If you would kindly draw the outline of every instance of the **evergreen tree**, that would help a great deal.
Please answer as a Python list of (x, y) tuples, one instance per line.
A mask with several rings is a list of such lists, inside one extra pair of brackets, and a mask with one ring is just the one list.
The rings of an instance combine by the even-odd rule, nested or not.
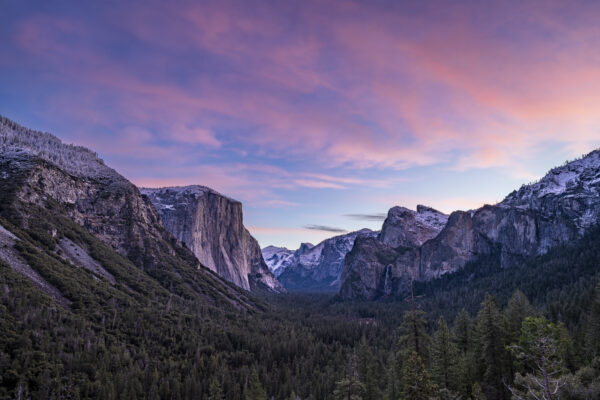
[(600, 282), (598, 282), (595, 289), (594, 297), (591, 308), (588, 322), (587, 333), (587, 346), (590, 351), (590, 356), (595, 357), (600, 357), (600, 286)]
[(402, 379), (403, 387), (403, 399), (408, 400), (428, 400), (433, 394), (433, 388), (430, 381), (429, 375), (420, 357), (416, 351), (413, 351), (403, 365), (403, 375)]
[(414, 352), (418, 354), (421, 360), (429, 360), (429, 348), (430, 338), (427, 333), (426, 322), (425, 315), (423, 311), (413, 309), (405, 312), (400, 328), (399, 346), (404, 357), (409, 356)]
[(364, 383), (365, 390), (363, 396), (365, 400), (378, 400), (381, 398), (381, 394), (379, 390), (376, 374), (376, 368), (374, 356), (369, 346), (365, 337), (363, 336), (359, 344), (357, 354), (358, 352), (358, 372), (359, 380)]
[(505, 398), (505, 393), (504, 380), (506, 376), (504, 367), (507, 359), (505, 344), (504, 321), (496, 300), (493, 296), (486, 294), (486, 295), (476, 319), (477, 358), (479, 365), (480, 377), (485, 385), (484, 389), (487, 395), (490, 400), (496, 400)]
[(215, 375), (211, 381), (209, 391), (209, 395), (208, 399), (211, 400), (224, 400), (224, 395), (219, 380)]
[(456, 389), (465, 399), (471, 397), (472, 389), (476, 368), (476, 364), (474, 352), (473, 333), (473, 322), (467, 311), (463, 308), (458, 314), (454, 321), (453, 334), (456, 346), (458, 352), (456, 365), (457, 381)]
[(433, 336), (431, 351), (431, 357), (432, 361), (431, 368), (433, 381), (437, 384), (440, 389), (451, 390), (456, 389), (457, 369), (457, 358), (458, 352), (452, 340), (451, 333), (443, 317), (439, 317), (438, 328)]
[(401, 382), (400, 375), (401, 369), (395, 356), (394, 351), (388, 356), (387, 367), (385, 397), (384, 395), (385, 400), (397, 400), (400, 398), (401, 390)]
[(479, 383), (475, 382), (472, 387), (471, 396), (473, 400), (487, 400), (487, 398), (484, 393)]
[(472, 346), (472, 339), (471, 335), (472, 327), (472, 323), (471, 318), (465, 309), (463, 307), (455, 319), (453, 330), (454, 335), (458, 351), (464, 354), (471, 350)]
[(267, 395), (259, 379), (257, 370), (253, 369), (250, 376), (248, 384), (248, 390), (247, 388), (245, 399), (248, 400), (267, 400)]
[(346, 377), (336, 382), (333, 397), (336, 400), (363, 400), (363, 396), (365, 392), (365, 385), (360, 381), (358, 372), (356, 366), (356, 357), (353, 353), (349, 359)]
[(521, 334), (518, 345), (511, 346), (511, 350), (519, 360), (523, 362), (527, 369), (534, 372), (524, 376), (517, 373), (515, 381), (516, 387), (509, 388), (516, 399), (526, 399), (530, 397), (546, 400), (558, 399), (556, 393), (560, 387), (565, 385), (566, 380), (562, 375), (565, 371), (563, 356), (568, 346), (560, 327), (548, 321), (542, 317), (527, 317), (522, 325)]
[(510, 344), (516, 342), (520, 336), (521, 332), (521, 326), (525, 318), (535, 316), (536, 312), (525, 295), (518, 288), (510, 298), (504, 313), (506, 320), (506, 326), (507, 340)]

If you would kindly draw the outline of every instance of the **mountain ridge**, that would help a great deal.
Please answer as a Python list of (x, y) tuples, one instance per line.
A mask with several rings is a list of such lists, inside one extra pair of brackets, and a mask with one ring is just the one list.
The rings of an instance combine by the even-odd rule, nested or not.
[(326, 239), (316, 245), (309, 243), (303, 243), (295, 252), (287, 249), (274, 252), (265, 251), (268, 247), (262, 250), (265, 260), (270, 264), (270, 268), (276, 269), (278, 279), (286, 289), (294, 291), (337, 291), (343, 267), (344, 258), (351, 249), (356, 238), (360, 236), (373, 236), (379, 234), (367, 228)]
[[(600, 151), (594, 150), (583, 157), (552, 169), (538, 181), (512, 192), (501, 202), (495, 205), (485, 205), (476, 210), (452, 212), (444, 227), (434, 236), (422, 242), (405, 240), (398, 248), (393, 240), (383, 243), (380, 239), (358, 240), (346, 259), (339, 296), (346, 299), (361, 298), (370, 300), (382, 297), (406, 294), (411, 281), (428, 281), (459, 270), (468, 262), (485, 255), (496, 254), (502, 267), (506, 268), (518, 265), (531, 256), (542, 255), (552, 248), (580, 237), (588, 228), (597, 224), (600, 216)], [(413, 214), (404, 212), (405, 208), (391, 208), (400, 216), (397, 220), (398, 236), (407, 235), (414, 238), (414, 227)]]

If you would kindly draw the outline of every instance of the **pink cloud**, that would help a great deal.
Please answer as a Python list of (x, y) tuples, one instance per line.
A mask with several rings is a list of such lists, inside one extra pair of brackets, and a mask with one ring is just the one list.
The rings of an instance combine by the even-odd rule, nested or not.
[[(212, 150), (238, 144), (262, 155), (276, 154), (298, 160), (309, 160), (318, 167), (397, 168), (447, 163), (458, 169), (505, 167), (529, 156), (541, 143), (551, 140), (562, 143), (574, 153), (596, 142), (600, 118), (596, 117), (600, 98), (600, 70), (594, 52), (600, 30), (584, 9), (576, 15), (582, 23), (570, 27), (556, 5), (536, 4), (535, 13), (526, 5), (505, 4), (445, 7), (443, 16), (434, 5), (423, 5), (419, 16), (403, 15), (356, 2), (304, 3), (292, 12), (281, 5), (248, 7), (241, 3), (218, 2), (172, 7), (160, 4), (133, 10), (125, 6), (114, 11), (114, 27), (129, 33), (157, 50), (140, 61), (117, 59), (98, 48), (104, 33), (72, 20), (39, 15), (20, 23), (15, 42), (25, 51), (47, 65), (52, 74), (70, 85), (83, 84), (86, 89), (73, 95), (82, 102), (63, 101), (72, 116), (82, 119), (108, 96), (112, 101), (103, 112), (93, 111), (93, 121), (120, 119), (125, 126), (153, 127), (159, 136), (181, 144), (200, 145)], [(217, 76), (199, 74), (183, 84), (169, 78), (168, 71), (179, 64), (162, 51), (176, 51), (180, 54), (205, 54), (233, 67)], [(342, 189), (350, 182), (303, 176), (295, 182), (300, 186)], [(147, 136), (138, 152), (158, 157), (162, 151)], [(135, 142), (126, 131), (118, 147), (124, 148)], [(290, 11), (297, 16), (301, 29), (287, 24)], [(156, 68), (153, 79), (139, 72)], [(512, 33), (523, 36), (523, 41), (503, 37)], [(552, 32), (559, 40), (548, 40), (543, 32)], [(303, 101), (304, 97), (321, 98), (323, 102)], [(471, 18), (472, 13), (481, 13), (481, 20)]]

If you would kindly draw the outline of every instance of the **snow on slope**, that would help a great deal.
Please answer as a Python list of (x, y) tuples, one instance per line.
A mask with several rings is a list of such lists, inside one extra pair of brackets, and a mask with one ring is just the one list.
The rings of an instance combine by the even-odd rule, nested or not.
[(514, 191), (507, 196), (499, 205), (504, 206), (524, 208), (533, 208), (541, 199), (551, 196), (559, 196), (575, 198), (579, 198), (591, 196), (598, 196), (600, 192), (600, 150), (596, 150), (581, 158), (551, 170), (541, 179), (537, 182), (529, 185), (522, 186), (518, 191)]
[(263, 256), (268, 265), (280, 280), (284, 286), (293, 284), (295, 288), (302, 285), (303, 278), (312, 285), (316, 282), (338, 283), (341, 273), (345, 256), (352, 248), (356, 237), (360, 235), (377, 236), (378, 232), (374, 232), (368, 229), (357, 231), (327, 239), (314, 246), (309, 243), (302, 243), (299, 249), (294, 251), (284, 248), (269, 246), (263, 249)]
[(268, 246), (262, 249), (262, 254), (264, 259), (268, 266), (271, 271), (277, 277), (285, 268), (289, 263), (293, 256), (295, 252), (284, 247)]
[(66, 144), (52, 134), (40, 132), (28, 129), (0, 116), (0, 153), (3, 157), (22, 156), (24, 152), (36, 155), (58, 166), (62, 169), (75, 176), (85, 178), (121, 177), (116, 171), (105, 165), (102, 159), (98, 158), (96, 153), (84, 147)]

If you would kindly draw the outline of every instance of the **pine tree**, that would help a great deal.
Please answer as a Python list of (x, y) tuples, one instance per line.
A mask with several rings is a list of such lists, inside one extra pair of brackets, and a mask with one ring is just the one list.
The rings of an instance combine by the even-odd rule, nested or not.
[(506, 320), (507, 332), (507, 340), (510, 344), (516, 342), (520, 336), (522, 322), (528, 317), (532, 317), (536, 315), (536, 311), (530, 303), (526, 296), (521, 291), (516, 289), (510, 299), (504, 312)]
[(457, 375), (457, 383), (456, 388), (461, 395), (466, 399), (471, 397), (473, 381), (476, 374), (476, 365), (474, 352), (473, 333), (473, 322), (467, 311), (463, 308), (455, 318), (453, 330), (453, 334), (456, 346), (458, 352), (456, 369)]
[(363, 397), (365, 390), (364, 384), (360, 381), (358, 372), (356, 366), (356, 357), (353, 353), (349, 359), (346, 377), (336, 382), (335, 388), (333, 394), (333, 398), (336, 400), (363, 400)]
[(416, 352), (422, 360), (429, 360), (429, 350), (430, 338), (427, 333), (426, 322), (425, 315), (423, 311), (413, 309), (409, 311), (405, 312), (400, 328), (399, 346), (403, 356), (410, 356), (412, 352)]
[(600, 282), (598, 282), (594, 295), (589, 317), (587, 331), (587, 337), (586, 339), (588, 349), (589, 347), (591, 357), (600, 357), (600, 286)]
[(401, 368), (399, 367), (397, 358), (395, 356), (394, 352), (391, 352), (388, 358), (387, 364), (386, 383), (386, 387), (384, 396), (385, 400), (398, 400), (400, 396), (401, 392), (401, 381), (400, 376)]
[(224, 395), (219, 380), (216, 376), (212, 378), (210, 385), (209, 391), (209, 395), (208, 399), (211, 400), (224, 400)]
[(459, 352), (464, 354), (471, 350), (472, 346), (472, 336), (471, 338), (472, 323), (471, 318), (465, 309), (463, 307), (455, 319), (454, 325), (453, 329), (457, 347)]
[(413, 351), (404, 363), (403, 370), (403, 377), (402, 381), (403, 385), (403, 398), (406, 400), (428, 400), (433, 394), (433, 388), (430, 382), (429, 375), (420, 357), (416, 351)]
[(378, 400), (381, 396), (377, 382), (375, 368), (376, 370), (375, 359), (365, 337), (363, 336), (357, 350), (358, 356), (358, 372), (359, 380), (363, 383), (365, 388), (363, 396), (364, 400)]
[(457, 358), (458, 352), (452, 340), (451, 333), (443, 317), (439, 317), (438, 328), (433, 337), (431, 349), (431, 355), (432, 361), (431, 368), (433, 381), (437, 384), (440, 389), (453, 390), (456, 388), (457, 370)]
[(533, 397), (545, 400), (552, 400), (557, 398), (556, 393), (558, 389), (566, 383), (566, 379), (562, 375), (565, 370), (563, 356), (568, 345), (560, 326), (554, 324), (541, 317), (527, 317), (522, 325), (521, 334), (518, 345), (511, 346), (511, 350), (519, 360), (525, 364), (528, 370), (532, 370), (533, 374), (522, 375), (517, 373), (516, 380), (517, 387), (511, 387), (510, 389), (516, 399)]
[(475, 382), (472, 387), (471, 396), (472, 400), (487, 400), (487, 398), (483, 392), (482, 388), (478, 382)]
[(245, 399), (248, 400), (267, 400), (267, 395), (259, 379), (257, 370), (253, 369), (250, 376), (248, 384), (248, 390), (247, 388)]
[(503, 399), (505, 396), (505, 388), (504, 384), (505, 374), (505, 365), (507, 357), (505, 347), (504, 321), (496, 300), (493, 296), (487, 294), (482, 304), (476, 320), (477, 358), (479, 363), (480, 375), (485, 386), (485, 390), (491, 400)]

